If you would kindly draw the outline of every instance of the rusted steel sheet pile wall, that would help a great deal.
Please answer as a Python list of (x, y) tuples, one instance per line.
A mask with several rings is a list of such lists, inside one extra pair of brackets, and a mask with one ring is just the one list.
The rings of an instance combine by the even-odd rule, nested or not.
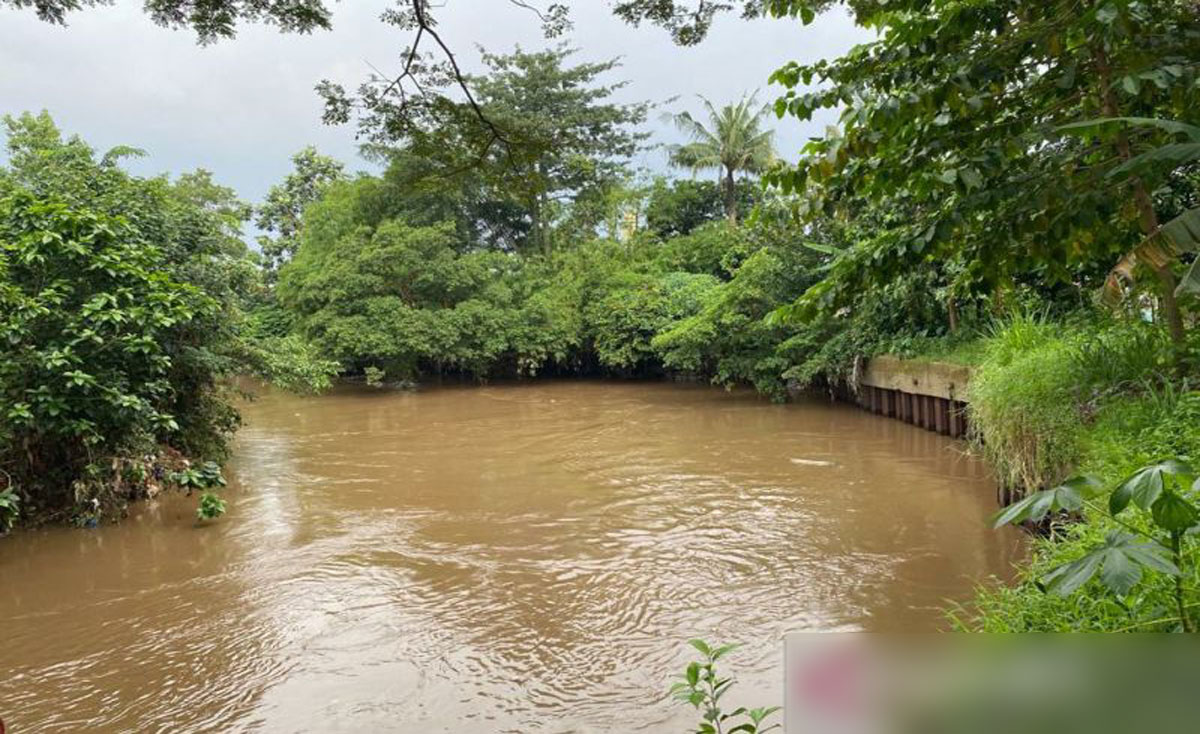
[(875, 413), (907, 422), (923, 428), (960, 439), (968, 433), (965, 397), (970, 375), (970, 367), (946, 363), (909, 361), (887, 356), (871, 359), (861, 379), (857, 400), (861, 406)]

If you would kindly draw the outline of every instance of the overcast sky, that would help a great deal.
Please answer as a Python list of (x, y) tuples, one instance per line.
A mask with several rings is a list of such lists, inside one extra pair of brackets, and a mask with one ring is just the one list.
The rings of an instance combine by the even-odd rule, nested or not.
[[(321, 104), (312, 87), (324, 77), (353, 86), (370, 74), (371, 66), (390, 72), (410, 36), (377, 20), (388, 0), (345, 0), (335, 5), (334, 30), (309, 36), (283, 35), (268, 27), (243, 26), (235, 39), (200, 48), (190, 32), (163, 30), (144, 18), (140, 0), (118, 0), (117, 5), (78, 12), (65, 28), (42, 23), (29, 11), (0, 8), (0, 113), (48, 109), (63, 130), (79, 134), (101, 151), (121, 143), (143, 148), (151, 155), (129, 166), (139, 173), (182, 172), (203, 166), (249, 201), (259, 201), (269, 187), (288, 172), (290, 154), (309, 144), (347, 162), (352, 170), (363, 169), (352, 127), (326, 127), (320, 122)], [(706, 43), (694, 48), (676, 48), (663, 30), (653, 27), (634, 29), (612, 17), (604, 0), (570, 2), (575, 28), (568, 40), (579, 49), (581, 61), (623, 57), (623, 67), (615, 74), (630, 83), (621, 93), (622, 100), (677, 101), (665, 109), (696, 111), (698, 93), (723, 103), (760, 88), (763, 102), (774, 98), (766, 78), (787, 60), (809, 61), (839, 54), (869, 37), (842, 13), (828, 13), (806, 29), (798, 21), (770, 20), (747, 22), (731, 16), (718, 23)], [(502, 0), (448, 0), (438, 15), (442, 33), (468, 70), (479, 69), (477, 43), (493, 51), (511, 50), (518, 43), (528, 50), (545, 46), (536, 18)], [(808, 136), (820, 134), (829, 117), (804, 127), (792, 119), (777, 123), (780, 154), (792, 158)], [(677, 142), (678, 134), (657, 116), (650, 121), (657, 142)], [(665, 169), (664, 152), (647, 152), (638, 164), (655, 171)]]

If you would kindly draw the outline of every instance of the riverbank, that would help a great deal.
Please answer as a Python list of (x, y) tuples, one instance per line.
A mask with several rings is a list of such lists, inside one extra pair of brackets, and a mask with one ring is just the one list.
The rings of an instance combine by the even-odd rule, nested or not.
[[(1194, 373), (1181, 374), (1162, 330), (1148, 324), (1093, 315), (1081, 320), (1056, 322), (1025, 314), (1008, 320), (972, 344), (933, 354), (942, 359), (954, 352), (973, 367), (967, 395), (972, 449), (992, 467), (1002, 488), (1021, 493), (1054, 486), (1073, 475), (1088, 475), (1109, 490), (1143, 467), (1172, 457), (1200, 464), (1200, 394)], [(1034, 541), (1034, 553), (1014, 586), (981, 588), (973, 603), (957, 607), (950, 613), (957, 629), (991, 632), (1058, 631), (1171, 631), (1179, 626), (1179, 614), (1173, 614), (1174, 577), (1148, 571), (1134, 593), (1118, 598), (1095, 579), (1067, 598), (1044, 591), (1044, 580), (1051, 570), (1080, 558), (1113, 531), (1129, 527), (1095, 506), (1085, 507), (1076, 518), (1058, 517)], [(1200, 607), (1194, 572), (1183, 579), (1191, 607)], [(1182, 548), (1187, 559), (1200, 560), (1200, 551), (1190, 539)]]

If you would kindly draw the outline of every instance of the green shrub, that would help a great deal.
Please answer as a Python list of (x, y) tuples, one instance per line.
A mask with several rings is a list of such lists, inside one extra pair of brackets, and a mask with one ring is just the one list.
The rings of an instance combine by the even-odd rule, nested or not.
[(192, 320), (213, 312), (218, 305), (196, 287), (181, 283), (163, 273), (163, 252), (144, 241), (119, 218), (17, 192), (0, 201), (0, 338), (6, 345), (6, 357), (0, 364), (1, 435), (7, 436), (5, 455), (17, 485), (43, 505), (59, 506), (80, 500), (70, 486), (77, 479), (102, 473), (115, 456), (151, 452), (157, 442), (182, 433), (172, 372), (180, 348), (179, 335)]
[(261, 289), (260, 274), (239, 233), (250, 208), (205, 172), (147, 179), (130, 175), (118, 165), (132, 150), (120, 147), (100, 157), (79, 138), (64, 138), (47, 114), (4, 118), (8, 136), (8, 165), (0, 169), (0, 340), (6, 347), (0, 366), (0, 470), (20, 502), (24, 522), (69, 516), (84, 524), (119, 515), (128, 499), (152, 492), (148, 476), (181, 460), (222, 460), (240, 419), (232, 404), (231, 377), (248, 372), (318, 385), (328, 379), (328, 365), (293, 340), (280, 350), (259, 340), (242, 316), (245, 307)]
[[(1000, 328), (989, 342), (989, 359), (984, 364), (995, 382), (983, 384), (984, 404), (972, 404), (976, 430), (1001, 442), (1014, 432), (1011, 425), (1033, 426), (1047, 439), (1040, 451), (1019, 458), (1033, 466), (1049, 451), (1056, 452), (1055, 481), (1076, 468), (1109, 489), (1164, 457), (1177, 457), (1193, 464), (1200, 460), (1200, 395), (1188, 380), (1168, 369), (1170, 349), (1162, 334), (1148, 324), (1088, 318), (1066, 329), (1024, 319), (1010, 333)], [(1049, 534), (1034, 540), (1031, 561), (1013, 587), (982, 587), (970, 607), (957, 609), (952, 616), (956, 627), (989, 632), (1038, 631), (1167, 631), (1178, 625), (1174, 579), (1166, 574), (1151, 574), (1135, 589), (1118, 597), (1094, 579), (1066, 598), (1046, 592), (1046, 577), (1057, 568), (1080, 561), (1115, 532), (1148, 527), (1146, 518), (1113, 519), (1105, 510), (1085, 507), (1078, 519), (1057, 518), (1049, 525)], [(1195, 571), (1200, 553), (1193, 542), (1184, 544), (1182, 567), (1189, 569), (1184, 586), (1195, 591), (1200, 583)], [(989, 444), (986, 454), (1004, 468), (1011, 457), (996, 456)], [(1066, 374), (1047, 355), (1059, 355), (1068, 367)], [(1191, 614), (1199, 605), (1190, 599)], [(983, 422), (998, 419), (998, 427)]]

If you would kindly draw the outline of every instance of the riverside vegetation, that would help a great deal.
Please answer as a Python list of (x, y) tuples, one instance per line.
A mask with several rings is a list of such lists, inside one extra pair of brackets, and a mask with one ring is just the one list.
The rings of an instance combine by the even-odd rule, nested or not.
[[(1022, 584), (987, 589), (953, 616), (961, 628), (989, 630), (1191, 630), (1199, 601), (1192, 469), (1200, 463), (1196, 319), (1200, 233), (1199, 29), (1193, 3), (1178, 0), (928, 1), (844, 2), (856, 22), (879, 31), (876, 39), (836, 59), (784, 65), (772, 76), (779, 96), (767, 110), (746, 99), (708, 106), (710, 119), (676, 116), (687, 141), (671, 149), (671, 160), (720, 180), (648, 178), (627, 163), (646, 143), (647, 105), (614, 102), (616, 62), (578, 63), (568, 47), (484, 55), (485, 72), (463, 77), (442, 62), (412, 99), (369, 83), (355, 93), (323, 84), (327, 122), (357, 122), (378, 174), (348, 174), (342, 165), (308, 149), (260, 207), (250, 207), (202, 171), (172, 179), (132, 177), (119, 164), (132, 147), (99, 155), (77, 138), (63, 138), (47, 115), (8, 118), (9, 163), (0, 174), (0, 333), (7, 354), (0, 368), (0, 523), (54, 516), (88, 524), (170, 484), (209, 491), (221, 483), (206, 462), (219, 462), (237, 422), (231, 378), (249, 371), (298, 389), (320, 389), (336, 373), (383, 384), (455, 376), (480, 380), (545, 375), (688, 376), (726, 385), (746, 383), (775, 400), (796, 388), (853, 387), (862, 359), (881, 353), (975, 363), (970, 398), (976, 445), (1005, 483), (1037, 495), (999, 520), (1040, 519), (1045, 530)], [(663, 24), (682, 44), (697, 42), (720, 7), (622, 1), (615, 9), (626, 21)], [(789, 161), (772, 148), (768, 113), (807, 120), (821, 109), (840, 110), (840, 123)], [(168, 25), (193, 25), (206, 40), (232, 34), (236, 6), (227, 17), (162, 13)], [(835, 2), (747, 2), (745, 10), (809, 21)], [(419, 1), (384, 19), (424, 33), (430, 6)], [(302, 17), (268, 18), (288, 29), (320, 29), (330, 19), (317, 2)], [(241, 228), (252, 219), (264, 234), (256, 251), (246, 245)], [(75, 5), (47, 3), (43, 14), (53, 21)], [(221, 499), (209, 494), (200, 516), (219, 514)]]

